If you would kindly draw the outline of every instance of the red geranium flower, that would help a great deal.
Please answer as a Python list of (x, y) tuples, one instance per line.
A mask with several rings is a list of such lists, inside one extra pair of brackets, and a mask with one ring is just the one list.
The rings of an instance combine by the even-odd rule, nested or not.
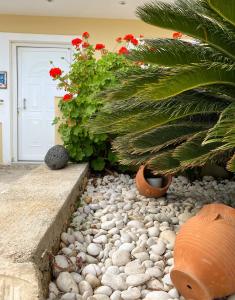
[(66, 102), (70, 101), (73, 97), (73, 94), (69, 93), (70, 94), (65, 94), (63, 98), (63, 101)]
[(83, 36), (83, 38), (87, 39), (91, 36), (90, 35), (88, 32), (84, 32), (82, 36)]
[(58, 78), (56, 77), (61, 76), (62, 72), (63, 71), (59, 68), (52, 68), (49, 72), (50, 76), (54, 78)]
[(125, 35), (123, 39), (126, 41), (130, 41), (135, 38), (133, 34), (128, 34), (126, 35)]
[(142, 34), (139, 35), (140, 38), (144, 38), (144, 35)]
[(129, 50), (125, 47), (121, 47), (119, 50), (119, 54), (128, 54), (129, 52)]
[(180, 32), (174, 32), (173, 34), (173, 38), (176, 39), (178, 39), (182, 37), (182, 33)]
[(95, 49), (96, 50), (101, 50), (105, 48), (105, 45), (103, 44), (96, 44)]
[(121, 43), (122, 41), (122, 37), (118, 37), (117, 39), (116, 37), (116, 42)]
[(76, 47), (80, 46), (80, 45), (82, 42), (83, 41), (79, 38), (76, 38), (72, 40), (72, 45)]
[(131, 43), (136, 46), (140, 43), (139, 42), (136, 38), (132, 38), (134, 39), (131, 39)]
[(82, 45), (83, 48), (87, 48), (91, 45), (87, 42), (84, 42)]

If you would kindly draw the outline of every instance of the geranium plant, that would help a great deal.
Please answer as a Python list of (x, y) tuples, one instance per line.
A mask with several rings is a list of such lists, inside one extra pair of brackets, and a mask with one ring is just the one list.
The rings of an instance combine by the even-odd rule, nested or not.
[[(103, 105), (101, 97), (97, 97), (99, 93), (107, 88), (114, 87), (118, 82), (116, 71), (125, 71), (131, 68), (137, 66), (130, 61), (122, 54), (127, 54), (130, 44), (137, 46), (140, 41), (130, 34), (124, 37), (116, 39), (117, 43), (124, 43), (119, 45), (119, 50), (114, 52), (108, 51), (103, 43), (99, 43), (95, 45), (89, 43), (89, 32), (84, 32), (81, 38), (76, 38), (71, 41), (74, 48), (74, 57), (68, 73), (55, 66), (49, 71), (50, 75), (53, 79), (58, 81), (58, 87), (64, 90), (65, 94), (59, 103), (59, 108), (63, 117), (55, 118), (54, 123), (59, 122), (59, 132), (65, 146), (69, 152), (72, 161), (80, 162), (89, 160), (93, 169), (99, 171), (103, 170), (106, 164), (112, 164), (118, 162), (115, 156), (110, 149), (110, 137), (106, 134), (92, 134), (86, 126), (87, 123), (91, 116), (99, 110)], [(97, 54), (101, 57), (97, 59)]]

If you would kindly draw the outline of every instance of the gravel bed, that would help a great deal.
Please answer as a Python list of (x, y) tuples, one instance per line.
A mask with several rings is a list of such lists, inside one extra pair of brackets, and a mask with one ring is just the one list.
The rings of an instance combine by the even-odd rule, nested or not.
[[(150, 300), (183, 300), (173, 285), (170, 278), (170, 272), (173, 267), (173, 251), (176, 235), (181, 225), (198, 212), (205, 203), (220, 202), (235, 206), (235, 182), (226, 180), (218, 182), (211, 177), (204, 177), (202, 181), (189, 182), (187, 178), (181, 176), (174, 178), (167, 196), (158, 199), (148, 198), (139, 195), (134, 182), (128, 175), (121, 174), (117, 176), (106, 176), (102, 178), (90, 179), (81, 200), (81, 205), (73, 215), (68, 230), (61, 235), (61, 248), (58, 254), (54, 257), (52, 265), (55, 280), (49, 284), (49, 299), (74, 300), (135, 300), (139, 299)], [(226, 299), (235, 300), (235, 295)]]

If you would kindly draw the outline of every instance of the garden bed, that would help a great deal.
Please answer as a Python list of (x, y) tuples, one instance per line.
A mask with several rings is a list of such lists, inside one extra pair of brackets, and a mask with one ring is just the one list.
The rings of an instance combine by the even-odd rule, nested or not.
[[(115, 176), (110, 175), (99, 178), (91, 178), (88, 183), (87, 188), (81, 199), (81, 205), (73, 215), (68, 230), (61, 235), (61, 247), (58, 255), (52, 258), (52, 266), (54, 279), (49, 286), (49, 299), (74, 300), (131, 300), (138, 299), (153, 300), (184, 299), (173, 286), (170, 277), (170, 272), (173, 266), (173, 249), (176, 235), (181, 225), (200, 210), (203, 205), (207, 203), (221, 202), (235, 207), (235, 181), (224, 180), (218, 181), (211, 177), (204, 177), (202, 181), (189, 182), (187, 178), (181, 176), (174, 178), (166, 197), (155, 199), (142, 197), (136, 189), (134, 180), (127, 175), (120, 174)], [(228, 300), (235, 300), (234, 295)]]

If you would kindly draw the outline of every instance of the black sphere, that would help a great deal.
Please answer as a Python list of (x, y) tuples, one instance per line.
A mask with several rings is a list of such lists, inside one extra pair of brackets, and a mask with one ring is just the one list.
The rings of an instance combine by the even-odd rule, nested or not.
[(55, 170), (61, 169), (65, 167), (67, 164), (69, 160), (69, 156), (68, 152), (63, 145), (56, 145), (49, 149), (46, 155), (44, 160), (46, 164), (50, 169)]

